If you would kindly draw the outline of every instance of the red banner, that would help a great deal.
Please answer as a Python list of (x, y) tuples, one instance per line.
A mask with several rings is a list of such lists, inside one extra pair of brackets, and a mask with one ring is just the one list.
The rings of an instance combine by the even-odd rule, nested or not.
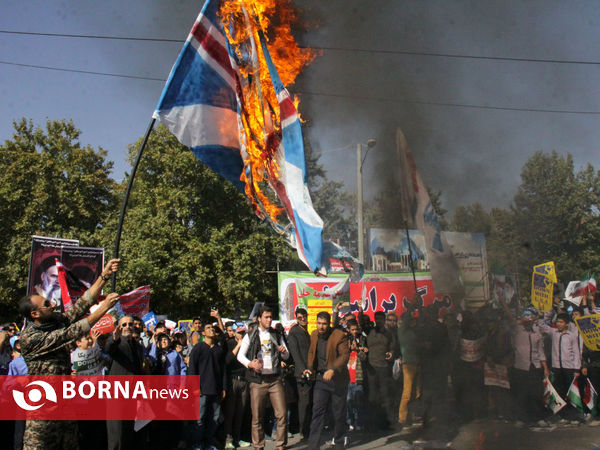
[(200, 380), (199, 376), (28, 376), (0, 376), (3, 393), (0, 402), (0, 420), (199, 420), (200, 412), (199, 402)]
[[(393, 312), (400, 316), (405, 312), (413, 300), (415, 291), (414, 282), (410, 276), (405, 279), (389, 279), (381, 278), (377, 280), (354, 283), (350, 282), (350, 305), (353, 312), (358, 312), (358, 301), (362, 301), (364, 313), (373, 320), (375, 311)], [(433, 306), (438, 308), (439, 317), (453, 305), (450, 296), (435, 294), (433, 287), (433, 283), (430, 277), (417, 277), (417, 290), (423, 300), (423, 304), (414, 306), (419, 307)], [(322, 290), (330, 288), (337, 283), (340, 279), (322, 280), (313, 280), (302, 279), (305, 283), (315, 290)], [(295, 287), (292, 291), (293, 299), (293, 312), (298, 304), (298, 297)], [(366, 296), (363, 295), (363, 291), (366, 286)]]

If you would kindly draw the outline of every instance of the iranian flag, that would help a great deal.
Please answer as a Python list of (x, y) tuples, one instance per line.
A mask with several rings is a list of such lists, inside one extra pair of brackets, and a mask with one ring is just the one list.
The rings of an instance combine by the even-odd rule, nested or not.
[(598, 401), (598, 395), (589, 379), (587, 379), (585, 388), (584, 393), (583, 402), (588, 409), (595, 415)]
[(580, 281), (570, 281), (565, 291), (565, 299), (579, 306), (585, 296), (589, 293), (596, 294), (596, 281), (593, 274), (588, 273), (584, 279)]
[(577, 384), (577, 377), (575, 377), (572, 382), (570, 387), (567, 393), (567, 399), (575, 408), (581, 412), (584, 410), (583, 406), (583, 402), (581, 397), (579, 388)]
[(587, 292), (592, 292), (590, 293), (596, 294), (597, 289), (596, 288), (596, 283), (595, 276), (594, 274), (590, 274), (588, 273), (585, 280), (583, 280), (587, 282)]
[(546, 406), (555, 414), (559, 412), (563, 408), (566, 406), (566, 402), (560, 396), (556, 391), (547, 377), (544, 381), (544, 392), (543, 399)]

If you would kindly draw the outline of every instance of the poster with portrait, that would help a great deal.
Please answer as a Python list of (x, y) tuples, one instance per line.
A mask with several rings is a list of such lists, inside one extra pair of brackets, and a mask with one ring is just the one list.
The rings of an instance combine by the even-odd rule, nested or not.
[(67, 278), (67, 282), (69, 293), (73, 302), (80, 298), (83, 294), (96, 280), (100, 275), (104, 266), (104, 248), (80, 247), (62, 247), (60, 260), (65, 267)]
[(60, 260), (62, 248), (76, 248), (80, 245), (78, 240), (46, 237), (33, 235), (32, 240), (30, 262), (27, 289), (27, 295), (37, 294), (41, 295), (50, 300), (56, 300), (60, 305), (61, 293), (58, 278), (58, 271), (55, 264), (56, 257)]

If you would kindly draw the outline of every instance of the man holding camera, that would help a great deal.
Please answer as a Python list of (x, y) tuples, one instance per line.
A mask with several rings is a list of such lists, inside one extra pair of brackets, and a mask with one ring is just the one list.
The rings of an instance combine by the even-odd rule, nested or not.
[(326, 413), (331, 402), (335, 423), (335, 429), (334, 446), (346, 448), (347, 444), (346, 429), (346, 397), (350, 379), (347, 364), (349, 360), (349, 353), (348, 334), (338, 329), (332, 329), (330, 325), (331, 321), (331, 316), (328, 312), (322, 311), (317, 315), (317, 328), (311, 335), (307, 364), (309, 368), (305, 371), (312, 376), (316, 375), (313, 398), (313, 415), (311, 423), (308, 448), (312, 450), (318, 450)]
[(284, 388), (281, 378), (281, 360), (289, 359), (289, 353), (284, 341), (271, 326), (272, 318), (272, 310), (266, 306), (262, 306), (257, 313), (258, 326), (254, 328), (244, 336), (237, 358), (248, 370), (246, 375), (250, 385), (250, 395), (252, 415), (252, 444), (255, 449), (263, 449), (265, 445), (263, 423), (266, 407), (266, 400), (268, 395), (277, 421), (277, 433), (275, 439), (275, 445), (277, 449), (284, 449), (287, 444), (287, 412)]

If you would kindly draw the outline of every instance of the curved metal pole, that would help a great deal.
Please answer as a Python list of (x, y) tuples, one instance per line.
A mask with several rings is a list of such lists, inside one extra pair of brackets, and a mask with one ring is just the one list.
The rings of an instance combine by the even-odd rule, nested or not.
[[(115, 241), (114, 258), (118, 258), (119, 255), (120, 241), (123, 224), (127, 205), (134, 178), (138, 168), (141, 158), (143, 152), (155, 123), (157, 119), (152, 118), (146, 132), (135, 161), (132, 172), (129, 178), (127, 187), (123, 201)], [(116, 273), (112, 273), (112, 292), (116, 292)]]

